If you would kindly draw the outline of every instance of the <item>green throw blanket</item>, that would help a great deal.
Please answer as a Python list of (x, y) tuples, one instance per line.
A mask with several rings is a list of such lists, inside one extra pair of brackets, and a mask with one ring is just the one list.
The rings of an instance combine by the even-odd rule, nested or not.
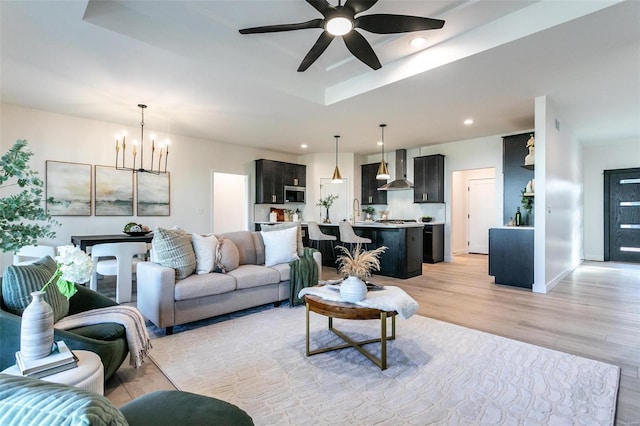
[(314, 286), (318, 284), (318, 269), (312, 254), (318, 250), (306, 247), (304, 249), (303, 255), (297, 259), (289, 263), (290, 269), (290, 296), (289, 300), (290, 306), (299, 305), (303, 303), (298, 294), (302, 288)]

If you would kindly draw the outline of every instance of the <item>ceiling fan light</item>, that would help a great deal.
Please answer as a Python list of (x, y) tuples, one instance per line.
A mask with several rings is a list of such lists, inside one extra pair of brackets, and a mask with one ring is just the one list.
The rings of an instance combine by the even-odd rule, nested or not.
[(343, 17), (336, 17), (329, 20), (326, 25), (326, 30), (331, 34), (335, 36), (340, 36), (344, 35), (348, 33), (353, 29), (353, 25), (352, 21), (347, 18)]

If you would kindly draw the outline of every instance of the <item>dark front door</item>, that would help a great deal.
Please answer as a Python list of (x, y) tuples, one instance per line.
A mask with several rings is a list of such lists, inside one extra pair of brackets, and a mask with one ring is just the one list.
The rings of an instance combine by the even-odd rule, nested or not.
[(640, 263), (640, 167), (631, 169), (609, 170), (604, 170), (605, 208), (605, 239), (604, 260), (634, 262)]

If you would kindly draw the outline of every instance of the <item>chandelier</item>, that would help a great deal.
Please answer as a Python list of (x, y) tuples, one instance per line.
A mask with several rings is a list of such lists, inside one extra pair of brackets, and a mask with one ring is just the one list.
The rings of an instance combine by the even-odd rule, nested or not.
[[(116, 136), (116, 170), (122, 170), (131, 171), (135, 173), (167, 174), (167, 163), (169, 152), (169, 146), (170, 142), (167, 138), (164, 143), (159, 143), (158, 152), (156, 156), (155, 136), (151, 134), (151, 153), (150, 168), (145, 170), (144, 161), (144, 111), (147, 105), (141, 104), (137, 104), (141, 111), (141, 135), (139, 144), (140, 150), (139, 166), (137, 158), (138, 150), (138, 141), (133, 140), (132, 157), (132, 166), (127, 168), (126, 161), (126, 132)], [(120, 163), (120, 151), (122, 151), (122, 158)]]

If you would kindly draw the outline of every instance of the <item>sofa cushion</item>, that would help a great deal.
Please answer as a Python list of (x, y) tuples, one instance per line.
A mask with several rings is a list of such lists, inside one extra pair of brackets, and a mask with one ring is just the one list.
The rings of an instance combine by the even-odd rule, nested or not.
[(25, 377), (0, 374), (0, 419), (4, 419), (11, 425), (28, 425), (32, 424), (53, 426), (60, 425), (129, 425), (122, 413), (106, 398), (96, 393), (79, 389), (74, 387)]
[(219, 273), (210, 273), (208, 274), (192, 275), (184, 279), (177, 282), (174, 289), (174, 298), (176, 301), (183, 300), (188, 300), (225, 293), (236, 290), (236, 280), (233, 276)]
[(267, 267), (282, 263), (287, 263), (293, 260), (298, 256), (297, 251), (297, 232), (296, 228), (289, 228), (285, 229), (272, 231), (261, 231), (265, 247), (265, 265)]
[[(32, 299), (31, 292), (37, 291), (41, 290), (44, 285), (54, 274), (57, 268), (56, 262), (51, 257), (47, 256), (38, 260), (31, 264), (19, 265), (12, 265), (8, 266), (3, 275), (2, 284), (2, 295), (4, 304), (9, 312), (21, 316), (25, 309), (30, 303)], [(54, 321), (57, 321), (67, 315), (69, 311), (69, 300), (60, 293), (55, 282), (53, 282), (45, 289), (45, 301), (52, 307), (54, 315)]]
[(279, 264), (271, 266), (270, 269), (273, 269), (277, 271), (280, 275), (280, 281), (286, 281), (290, 280), (291, 272), (291, 268), (288, 263), (282, 263), (284, 264)]
[(237, 289), (251, 288), (269, 284), (274, 284), (280, 282), (280, 273), (273, 269), (257, 265), (241, 265), (241, 266), (227, 274), (235, 278)]
[(238, 250), (239, 256), (239, 265), (250, 264), (258, 264), (256, 258), (256, 253), (254, 241), (250, 231), (237, 231), (235, 232), (230, 232), (222, 234), (221, 236), (230, 240), (234, 243)]
[(297, 229), (297, 250), (298, 256), (302, 256), (304, 248), (302, 236), (302, 230), (301, 223), (298, 221), (294, 222), (289, 222), (274, 224), (261, 224), (261, 231), (267, 232), (272, 231), (276, 231), (284, 229), (295, 228)]
[(196, 260), (195, 255), (191, 241), (191, 235), (179, 230), (169, 230), (161, 228), (156, 228), (152, 242), (152, 248), (156, 262), (163, 266), (173, 268), (176, 272), (176, 279), (183, 279), (194, 273), (196, 266)]
[(239, 251), (233, 241), (227, 238), (219, 237), (216, 255), (216, 265), (215, 272), (219, 272), (226, 273), (237, 268), (240, 263)]
[(218, 243), (218, 240), (215, 235), (211, 234), (207, 235), (201, 235), (193, 232), (192, 237), (192, 243), (196, 258), (196, 274), (202, 274), (214, 271), (216, 263), (216, 255)]

